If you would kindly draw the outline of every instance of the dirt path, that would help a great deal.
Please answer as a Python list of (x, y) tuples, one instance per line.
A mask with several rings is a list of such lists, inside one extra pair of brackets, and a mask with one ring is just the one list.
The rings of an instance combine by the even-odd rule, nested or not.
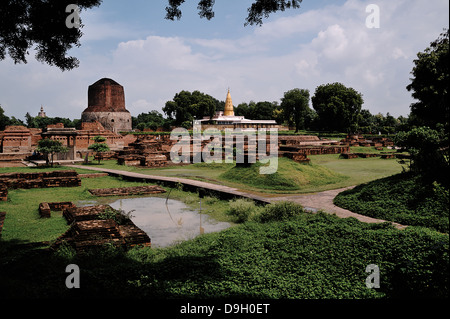
[[(386, 220), (377, 219), (355, 213), (337, 206), (333, 204), (333, 200), (339, 193), (352, 187), (337, 189), (315, 193), (298, 195), (288, 195), (273, 197), (273, 195), (266, 197), (262, 195), (256, 195), (231, 187), (183, 178), (159, 176), (143, 174), (112, 169), (107, 169), (77, 165), (66, 165), (71, 167), (104, 172), (114, 175), (120, 175), (138, 179), (151, 181), (153, 182), (162, 181), (174, 183), (181, 183), (192, 187), (203, 188), (228, 194), (231, 196), (240, 196), (266, 203), (272, 203), (278, 201), (291, 201), (300, 204), (308, 210), (317, 211), (321, 210), (328, 213), (333, 214), (339, 217), (344, 218), (353, 217), (362, 222), (369, 223), (382, 223)], [(391, 222), (397, 229), (404, 229), (406, 226)]]

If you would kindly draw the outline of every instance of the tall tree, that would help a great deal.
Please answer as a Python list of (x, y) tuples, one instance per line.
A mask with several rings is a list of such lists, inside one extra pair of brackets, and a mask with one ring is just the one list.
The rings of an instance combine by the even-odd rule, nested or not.
[(320, 85), (316, 90), (312, 100), (313, 107), (319, 116), (319, 121), (322, 128), (326, 130), (346, 132), (356, 131), (358, 126), (358, 120), (361, 109), (364, 102), (361, 94), (352, 88), (348, 88), (344, 85), (340, 83), (334, 83), (332, 84)]
[[(41, 62), (46, 63), (52, 66), (56, 66), (63, 71), (73, 69), (79, 65), (78, 59), (66, 56), (68, 51), (75, 46), (80, 47), (79, 39), (82, 35), (81, 28), (82, 26), (80, 18), (80, 28), (70, 28), (66, 26), (66, 21), (72, 11), (66, 12), (67, 5), (74, 3), (74, 0), (1, 0), (0, 5), (0, 60), (4, 60), (8, 54), (15, 63), (27, 63), (27, 58), (28, 52), (33, 46), (36, 50), (36, 59)], [(79, 9), (88, 9), (99, 5), (102, 0), (76, 0)]]
[(309, 101), (310, 97), (309, 90), (296, 88), (296, 89), (291, 90), (284, 93), (284, 96), (281, 100), (280, 106), (283, 111), (285, 119), (287, 120), (290, 126), (295, 122), (296, 132), (300, 129), (304, 129), (307, 119), (310, 118), (310, 114), (312, 111), (309, 107)]
[(448, 94), (449, 88), (449, 29), (439, 36), (437, 40), (433, 41), (425, 51), (417, 54), (418, 58), (413, 61), (415, 65), (411, 73), (413, 77), (410, 84), (407, 86), (407, 90), (412, 92), (412, 97), (418, 101), (411, 105), (411, 116), (416, 125), (423, 125), (435, 128), (439, 123), (444, 125), (448, 134), (449, 118), (449, 105), (450, 103)]

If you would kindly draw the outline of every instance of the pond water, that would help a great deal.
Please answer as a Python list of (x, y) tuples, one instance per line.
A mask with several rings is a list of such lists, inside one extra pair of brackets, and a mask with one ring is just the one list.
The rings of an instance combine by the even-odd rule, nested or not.
[(207, 215), (201, 213), (197, 210), (190, 210), (184, 203), (180, 201), (156, 197), (142, 197), (138, 198), (123, 198), (114, 200), (103, 198), (96, 201), (82, 201), (75, 204), (78, 206), (86, 206), (103, 204), (107, 204), (116, 209), (121, 209), (126, 213), (135, 210), (131, 214), (131, 219), (135, 225), (148, 234), (151, 239), (152, 247), (166, 247), (179, 242), (192, 239), (201, 234), (220, 231), (231, 226), (229, 223), (216, 221)]

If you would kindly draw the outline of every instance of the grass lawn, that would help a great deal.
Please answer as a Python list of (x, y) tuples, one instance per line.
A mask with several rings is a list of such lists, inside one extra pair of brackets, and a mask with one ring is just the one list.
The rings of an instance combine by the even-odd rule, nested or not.
[[(92, 195), (88, 192), (89, 189), (102, 188), (123, 187), (147, 185), (141, 182), (133, 182), (113, 177), (106, 176), (98, 178), (82, 178), (82, 186), (78, 187), (70, 187), (34, 189), (25, 189), (9, 190), (8, 195), (8, 201), (4, 202), (0, 202), (0, 211), (7, 212), (2, 233), (1, 242), (15, 241), (20, 243), (48, 241), (54, 240), (68, 229), (67, 223), (61, 212), (52, 212), (51, 218), (40, 218), (38, 208), (40, 202), (49, 202), (70, 201), (75, 202), (81, 200), (94, 200), (98, 198)], [(202, 213), (211, 214), (211, 217), (219, 221), (232, 221), (230, 216), (225, 213), (228, 208), (228, 202), (219, 200), (215, 198), (206, 197), (202, 202)], [(198, 194), (194, 193), (185, 192), (175, 189), (164, 188), (170, 192), (170, 198), (180, 200), (186, 203), (191, 209), (198, 209), (199, 203)], [(156, 196), (168, 196), (168, 192)], [(118, 197), (108, 197), (111, 198), (120, 198)]]
[[(276, 194), (285, 193), (308, 193), (352, 186), (393, 175), (402, 171), (402, 166), (394, 159), (367, 158), (345, 159), (340, 159), (338, 154), (332, 155), (319, 155), (309, 156), (312, 164), (298, 164), (286, 158), (279, 158), (277, 174), (262, 176), (254, 169), (234, 169), (235, 164), (208, 164), (204, 163), (180, 166), (171, 166), (163, 168), (142, 168), (117, 165), (116, 160), (110, 160), (104, 161), (99, 165), (93, 163), (91, 166), (136, 172), (144, 174), (175, 177), (189, 178), (232, 187), (255, 193), (272, 193)], [(367, 147), (350, 148), (352, 152), (358, 152), (375, 153), (380, 152), (373, 148)]]

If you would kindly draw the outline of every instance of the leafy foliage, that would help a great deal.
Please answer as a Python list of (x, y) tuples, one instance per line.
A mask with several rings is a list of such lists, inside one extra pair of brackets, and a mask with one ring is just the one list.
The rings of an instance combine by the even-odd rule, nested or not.
[(59, 153), (64, 153), (68, 151), (67, 147), (63, 146), (61, 142), (60, 141), (47, 138), (39, 140), (37, 148), (37, 151), (42, 153), (46, 155), (47, 157), (47, 162), (49, 161), (48, 159), (48, 155), (52, 156), (50, 161), (52, 166), (53, 166), (53, 160), (54, 154)]
[(410, 153), (411, 159), (410, 169), (415, 172), (420, 174), (425, 178), (432, 181), (437, 180), (444, 184), (448, 185), (449, 164), (448, 147), (448, 135), (443, 131), (438, 132), (438, 131), (425, 127), (419, 127), (407, 132), (400, 132), (395, 136), (394, 141), (397, 145), (404, 148)]
[(186, 91), (181, 91), (175, 95), (172, 101), (168, 101), (163, 109), (169, 120), (173, 120), (173, 125), (180, 127), (181, 126), (187, 128), (191, 126), (194, 119), (201, 119), (205, 116), (212, 117), (215, 113), (216, 107), (219, 102), (211, 96), (197, 91), (192, 92)]
[(305, 129), (313, 117), (312, 111), (309, 107), (309, 90), (301, 89), (297, 88), (284, 93), (284, 97), (281, 99), (281, 104), (280, 106), (283, 111), (284, 118), (288, 122), (291, 127), (293, 122), (295, 123), (296, 131), (297, 132), (301, 129)]
[(449, 119), (449, 107), (450, 103), (448, 93), (448, 84), (450, 79), (449, 58), (449, 34), (450, 30), (447, 29), (434, 41), (430, 45), (424, 52), (419, 52), (414, 62), (415, 65), (411, 73), (413, 77), (410, 84), (407, 86), (407, 90), (412, 92), (412, 97), (419, 101), (411, 104), (411, 117), (413, 117), (416, 125), (425, 125), (435, 129), (438, 122), (444, 126), (448, 135)]
[[(66, 55), (69, 50), (75, 46), (80, 47), (79, 39), (83, 36), (80, 28), (67, 28), (65, 21), (68, 15), (65, 10), (67, 6), (74, 2), (70, 0), (50, 0), (46, 1), (24, 0), (6, 0), (0, 2), (0, 42), (0, 60), (4, 60), (7, 54), (13, 59), (15, 63), (26, 63), (29, 49), (34, 45), (36, 50), (36, 59), (41, 62), (56, 66), (63, 71), (73, 69), (79, 65), (79, 61), (74, 57), (67, 57)], [(88, 9), (100, 5), (101, 0), (82, 0), (76, 2), (80, 9)]]
[(334, 201), (336, 205), (350, 210), (357, 213), (372, 217), (400, 223), (400, 224), (416, 226), (425, 226), (439, 231), (448, 233), (449, 229), (449, 190), (438, 183), (431, 184), (423, 179), (421, 176), (410, 173), (401, 173), (393, 176), (363, 184), (339, 194)]
[(108, 208), (103, 212), (99, 213), (99, 218), (102, 219), (111, 219), (115, 221), (118, 225), (124, 225), (128, 223), (131, 219), (133, 210), (126, 212), (122, 209), (116, 209)]
[[(134, 248), (127, 253), (107, 247), (99, 254), (70, 256), (70, 262), (78, 265), (82, 271), (82, 289), (70, 290), (61, 285), (67, 275), (60, 271), (68, 264), (67, 259), (46, 254), (33, 254), (14, 259), (7, 263), (0, 263), (0, 295), (5, 292), (11, 297), (15, 297), (102, 298), (139, 298), (143, 299), (202, 298), (317, 299), (360, 298), (448, 298), (448, 252), (449, 244), (448, 235), (415, 227), (400, 231), (387, 224), (365, 224), (353, 219), (341, 219), (335, 216), (319, 213), (315, 214), (303, 213), (283, 220), (263, 223), (248, 222), (221, 232), (202, 235), (193, 240), (166, 249)], [(380, 267), (380, 289), (369, 289), (365, 286), (366, 266), (374, 263)], [(40, 276), (26, 276), (37, 272)]]
[[(299, 8), (302, 0), (255, 0), (248, 10), (249, 13), (245, 25), (262, 25), (262, 17), (268, 18), (270, 14), (279, 11), (285, 11), (285, 9), (294, 8)], [(182, 14), (181, 10), (179, 8), (186, 0), (168, 0), (169, 6), (166, 7), (166, 19), (172, 20), (181, 18)], [(215, 0), (200, 0), (198, 3), (199, 14), (201, 18), (206, 18), (209, 20), (213, 18), (215, 14), (214, 15), (213, 7), (215, 3)]]
[(318, 86), (312, 99), (313, 108), (315, 109), (319, 117), (321, 126), (327, 130), (342, 131), (356, 131), (358, 118), (362, 106), (364, 102), (361, 94), (352, 88), (348, 88), (341, 83), (332, 83)]
[(106, 152), (110, 150), (109, 146), (105, 143), (104, 143), (106, 140), (106, 138), (102, 136), (96, 136), (92, 139), (94, 139), (95, 143), (88, 146), (88, 149), (95, 151), (97, 154), (98, 159), (98, 163), (100, 163), (101, 159), (101, 153)]

